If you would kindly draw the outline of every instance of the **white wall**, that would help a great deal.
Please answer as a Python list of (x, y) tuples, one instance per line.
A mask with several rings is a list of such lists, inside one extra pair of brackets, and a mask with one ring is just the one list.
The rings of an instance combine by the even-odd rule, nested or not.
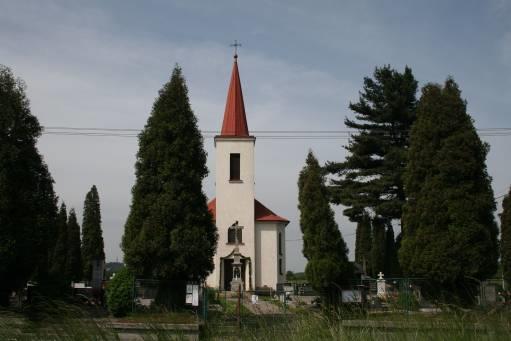
[[(267, 286), (275, 289), (277, 283), (285, 282), (285, 253), (285, 223), (269, 222), (256, 222), (256, 287), (260, 287)], [(282, 255), (279, 255), (278, 250), (278, 235), (279, 231), (282, 235)], [(282, 259), (282, 276), (279, 272), (279, 258)]]
[[(256, 265), (255, 248), (254, 187), (254, 150), (255, 138), (216, 137), (215, 141), (216, 153), (216, 224), (219, 235), (217, 251), (214, 259), (215, 265), (214, 271), (207, 280), (209, 286), (218, 287), (220, 283), (220, 258), (229, 255), (235, 246), (227, 244), (227, 230), (236, 220), (243, 229), (243, 244), (239, 248), (242, 255), (251, 259), (252, 265), (252, 288), (255, 284), (255, 277), (254, 270)], [(240, 153), (240, 182), (230, 182), (230, 153)], [(246, 281), (250, 278), (248, 265), (246, 271)]]

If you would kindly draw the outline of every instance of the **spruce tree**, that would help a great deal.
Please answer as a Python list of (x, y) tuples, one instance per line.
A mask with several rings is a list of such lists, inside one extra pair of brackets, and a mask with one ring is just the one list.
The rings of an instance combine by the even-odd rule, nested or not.
[(344, 162), (327, 162), (327, 170), (339, 178), (331, 180), (332, 202), (346, 207), (343, 213), (353, 221), (360, 221), (365, 211), (384, 219), (386, 224), (394, 219), (400, 219), (405, 197), (403, 188), (402, 177), (407, 158), (407, 150), (409, 143), (409, 130), (415, 119), (417, 83), (410, 68), (406, 67), (402, 74), (387, 65), (374, 70), (374, 78), (364, 77), (364, 85), (358, 103), (350, 103), (349, 107), (355, 114), (355, 120), (345, 118), (345, 125), (349, 128), (355, 129), (359, 132), (351, 136), (349, 144), (345, 147), (349, 154)]
[(180, 66), (176, 66), (168, 83), (160, 90), (147, 123), (139, 136), (139, 148), (136, 164), (136, 182), (132, 190), (132, 204), (125, 228), (122, 245), (127, 266), (137, 276), (165, 279), (204, 279), (214, 268), (213, 259), (217, 241), (217, 231), (207, 207), (206, 197), (202, 190), (202, 182), (208, 172), (206, 165), (206, 154), (203, 148), (203, 139), (197, 125), (197, 120), (189, 104), (188, 92)]
[(498, 231), (494, 217), (495, 203), (485, 163), (488, 146), (481, 141), (475, 129), (471, 118), (466, 111), (466, 103), (462, 98), (457, 84), (449, 77), (443, 87), (436, 84), (426, 85), (423, 89), (417, 112), (417, 120), (411, 131), (409, 159), (404, 177), (407, 200), (403, 216), (403, 236), (399, 253), (400, 264), (407, 275), (427, 278), (432, 283), (437, 283), (437, 287), (456, 297), (470, 297), (465, 289), (478, 283), (474, 278), (482, 280), (495, 274), (497, 269), (498, 251), (497, 237)]
[(356, 262), (361, 265), (365, 273), (371, 273), (371, 259), (372, 237), (371, 221), (369, 216), (365, 213), (357, 224), (356, 233), (355, 258)]
[(92, 263), (96, 260), (105, 260), (104, 243), (102, 235), (101, 220), (101, 213), (99, 195), (96, 187), (94, 184), (91, 189), (87, 194), (84, 203), (82, 227), (82, 257), (84, 278), (88, 280), (92, 279)]
[(307, 155), (305, 167), (300, 172), (298, 183), (299, 195), (300, 225), (303, 236), (303, 254), (308, 261), (305, 272), (308, 280), (316, 290), (325, 295), (332, 283), (340, 283), (351, 279), (351, 265), (348, 261), (347, 254), (348, 250), (337, 225), (334, 219), (334, 213), (329, 204), (328, 190), (325, 184), (325, 174), (311, 150)]
[(67, 255), (66, 272), (69, 279), (75, 282), (82, 280), (83, 263), (82, 265), (80, 231), (80, 227), (77, 221), (75, 210), (71, 208), (69, 215), (67, 224), (68, 230)]
[(36, 147), (37, 139), (41, 133), (41, 127), (36, 117), (31, 114), (28, 98), (25, 93), (25, 84), (20, 80), (15, 78), (11, 70), (0, 64), (0, 280), (0, 305), (7, 305), (10, 292), (22, 288), (28, 279), (35, 279), (41, 283), (48, 278), (48, 264), (55, 233), (56, 197), (53, 188), (53, 180)]
[(508, 287), (511, 286), (511, 188), (509, 192), (505, 197), (502, 204), (503, 210), (500, 215), (501, 225), (501, 262), (504, 279), (508, 283)]

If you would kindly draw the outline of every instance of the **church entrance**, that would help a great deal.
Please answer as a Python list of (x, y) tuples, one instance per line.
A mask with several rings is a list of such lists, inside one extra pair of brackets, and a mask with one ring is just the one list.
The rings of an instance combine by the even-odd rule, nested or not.
[[(231, 281), (233, 278), (233, 258), (222, 258), (221, 266), (223, 271), (222, 282), (220, 287), (224, 290), (231, 291)], [(247, 258), (241, 259), (241, 278), (243, 282), (244, 287), (246, 290), (247, 284), (246, 268), (247, 262)]]

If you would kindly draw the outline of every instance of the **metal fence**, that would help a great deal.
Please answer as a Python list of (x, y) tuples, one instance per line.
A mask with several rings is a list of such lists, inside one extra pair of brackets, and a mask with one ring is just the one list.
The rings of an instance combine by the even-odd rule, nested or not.
[(132, 287), (132, 312), (140, 311), (159, 310), (175, 311), (180, 310), (191, 310), (195, 312), (197, 316), (203, 319), (207, 319), (207, 312), (208, 302), (207, 291), (203, 283), (183, 280), (176, 280), (134, 279)]

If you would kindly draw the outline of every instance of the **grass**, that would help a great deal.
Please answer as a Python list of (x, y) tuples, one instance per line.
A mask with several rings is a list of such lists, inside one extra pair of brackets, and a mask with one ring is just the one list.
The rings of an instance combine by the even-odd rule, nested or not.
[(205, 329), (203, 335), (203, 339), (216, 340), (309, 340), (511, 340), (511, 312), (453, 311), (436, 315), (412, 314), (388, 314), (368, 315), (349, 320), (342, 314), (327, 318), (320, 312), (308, 312), (278, 317), (252, 316), (240, 329), (212, 320)]

